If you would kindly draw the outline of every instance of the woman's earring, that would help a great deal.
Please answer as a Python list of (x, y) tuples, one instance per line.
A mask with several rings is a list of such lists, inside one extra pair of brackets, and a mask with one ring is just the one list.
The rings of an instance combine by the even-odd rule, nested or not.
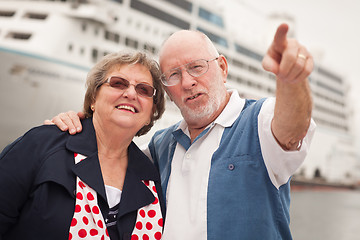
[(94, 105), (91, 105), (91, 110), (94, 111), (95, 110)]

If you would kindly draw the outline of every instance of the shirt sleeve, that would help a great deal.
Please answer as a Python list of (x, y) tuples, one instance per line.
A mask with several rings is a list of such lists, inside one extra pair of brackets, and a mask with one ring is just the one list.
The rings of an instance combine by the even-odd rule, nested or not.
[(277, 142), (271, 131), (271, 123), (274, 114), (275, 98), (268, 98), (263, 104), (258, 117), (258, 131), (262, 154), (269, 176), (274, 186), (279, 189), (280, 186), (288, 182), (289, 178), (293, 175), (303, 162), (309, 150), (310, 144), (314, 134), (316, 125), (312, 118), (310, 125), (306, 135), (303, 139), (300, 149), (292, 151), (285, 151)]

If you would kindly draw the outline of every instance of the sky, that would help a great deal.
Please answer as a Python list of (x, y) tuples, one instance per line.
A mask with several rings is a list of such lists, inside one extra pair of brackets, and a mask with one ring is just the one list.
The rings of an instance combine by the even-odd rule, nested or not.
[(269, 21), (267, 17), (272, 14), (280, 14), (293, 17), (295, 24), (292, 29), (295, 33), (296, 39), (308, 49), (314, 57), (315, 63), (327, 68), (344, 79), (349, 85), (349, 100), (353, 107), (354, 130), (360, 138), (360, 105), (356, 105), (358, 94), (360, 91), (360, 28), (358, 25), (360, 22), (360, 1), (356, 0), (217, 0), (213, 0), (224, 11), (226, 18), (226, 24), (235, 38), (242, 41), (246, 44), (256, 45), (260, 46), (260, 50), (266, 51), (276, 30), (269, 27)]

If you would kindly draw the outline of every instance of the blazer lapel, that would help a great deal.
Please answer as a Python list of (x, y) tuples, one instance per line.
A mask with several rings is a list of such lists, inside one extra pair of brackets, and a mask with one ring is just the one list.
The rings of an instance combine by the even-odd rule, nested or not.
[(130, 212), (135, 211), (139, 209), (144, 206), (151, 204), (156, 199), (144, 183), (140, 180), (138, 176), (131, 172), (127, 171), (126, 175), (120, 203), (119, 208), (118, 217), (121, 217), (126, 214)]
[(66, 146), (69, 150), (75, 153), (79, 153), (87, 157), (86, 159), (73, 166), (72, 170), (74, 174), (96, 191), (100, 196), (106, 200), (106, 194), (99, 161), (97, 153), (97, 144), (95, 131), (92, 123), (92, 119), (89, 118), (82, 121), (83, 128), (82, 132), (75, 135), (69, 137)]
[(101, 196), (102, 198), (106, 200), (106, 194), (100, 166), (98, 158), (97, 153), (90, 156), (89, 156), (85, 159), (77, 164), (73, 166), (72, 170), (76, 176), (77, 176), (88, 185), (97, 192), (97, 194)]
[(119, 218), (127, 213), (138, 210), (142, 207), (150, 204), (154, 202), (155, 198), (153, 194), (143, 182), (146, 180), (159, 181), (159, 177), (157, 171), (155, 167), (140, 149), (132, 142), (129, 147), (128, 154), (129, 158), (128, 167), (125, 178), (121, 201), (119, 207)]

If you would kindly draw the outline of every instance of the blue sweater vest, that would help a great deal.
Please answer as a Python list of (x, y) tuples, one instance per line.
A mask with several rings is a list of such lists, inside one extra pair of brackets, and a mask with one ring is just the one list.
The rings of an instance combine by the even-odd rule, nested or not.
[[(292, 239), (289, 226), (290, 220), (289, 214), (290, 196), (290, 187), (289, 182), (278, 189), (273, 185), (268, 175), (262, 156), (258, 134), (258, 115), (265, 98), (258, 101), (247, 100), (241, 114), (231, 127), (225, 128), (219, 147), (213, 155), (209, 177), (207, 200), (207, 230), (208, 240), (230, 239), (243, 240), (261, 240)], [(152, 157), (160, 172), (164, 196), (166, 196), (167, 185), (171, 171), (171, 163), (176, 144), (172, 133), (177, 129), (178, 123), (166, 129), (157, 132), (152, 139), (149, 146)]]

